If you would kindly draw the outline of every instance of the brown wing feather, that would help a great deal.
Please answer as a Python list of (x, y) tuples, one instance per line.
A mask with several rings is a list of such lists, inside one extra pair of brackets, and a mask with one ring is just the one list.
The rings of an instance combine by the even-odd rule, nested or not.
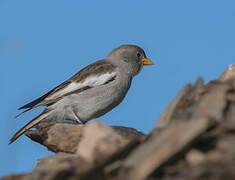
[(69, 79), (70, 81), (81, 82), (82, 82), (88, 77), (102, 74), (103, 73), (111, 73), (116, 67), (112, 64), (106, 60), (101, 60), (87, 66), (81, 70)]
[[(45, 103), (42, 103), (46, 98), (64, 88), (69, 84), (72, 82), (84, 82), (87, 77), (92, 76), (99, 75), (105, 72), (105, 73), (112, 72), (116, 67), (112, 64), (110, 63), (106, 60), (101, 60), (89, 65), (81, 70), (73, 76), (68, 80), (61, 84), (44, 95), (33, 101), (19, 108), (19, 110), (28, 108), (31, 109), (43, 105), (45, 105), (53, 103), (52, 101), (45, 101)], [(87, 88), (82, 89), (85, 90), (89, 88)], [(69, 94), (71, 94), (70, 92)]]

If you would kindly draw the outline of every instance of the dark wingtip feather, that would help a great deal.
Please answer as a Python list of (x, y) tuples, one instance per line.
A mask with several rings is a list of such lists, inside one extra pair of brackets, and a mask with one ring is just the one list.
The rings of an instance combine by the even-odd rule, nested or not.
[(8, 145), (12, 144), (12, 143), (18, 139), (24, 132), (22, 134), (21, 132), (23, 128), (22, 128), (18, 131), (17, 131), (9, 141)]
[(14, 134), (14, 135), (9, 141), (8, 145), (12, 144), (12, 143), (18, 139), (22, 134), (20, 135), (17, 134), (23, 129), (19, 129), (21, 130)]
[(31, 108), (41, 101), (42, 99), (43, 98), (39, 98), (25, 105), (18, 108), (18, 110), (20, 110), (24, 109)]
[(26, 112), (31, 110), (33, 108), (28, 108), (30, 109), (27, 109), (24, 111), (15, 116), (15, 118), (17, 118)]
[(25, 105), (18, 108), (18, 110), (20, 110), (24, 109), (29, 108), (31, 103), (29, 103)]
[(18, 110), (21, 110), (26, 108), (23, 106), (21, 107), (19, 107)]
[(12, 137), (9, 141), (8, 145), (10, 145), (17, 139)]

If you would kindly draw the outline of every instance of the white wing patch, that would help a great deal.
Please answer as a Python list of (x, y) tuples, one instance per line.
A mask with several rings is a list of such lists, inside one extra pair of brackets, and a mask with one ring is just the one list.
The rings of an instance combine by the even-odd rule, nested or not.
[(50, 100), (58, 98), (64, 95), (88, 86), (91, 87), (93, 87), (105, 84), (107, 82), (116, 76), (116, 72), (111, 72), (113, 73), (108, 73), (97, 76), (89, 77), (82, 82), (73, 82), (69, 84), (66, 88), (62, 89), (46, 98), (45, 100)]

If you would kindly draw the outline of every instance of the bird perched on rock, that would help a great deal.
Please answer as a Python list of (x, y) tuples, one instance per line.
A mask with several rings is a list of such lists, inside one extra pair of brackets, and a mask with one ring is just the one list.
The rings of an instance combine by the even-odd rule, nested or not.
[(26, 109), (23, 113), (39, 106), (46, 106), (46, 109), (38, 116), (32, 120), (22, 128), (10, 139), (10, 143), (14, 142), (16, 139), (29, 129), (33, 127), (40, 122), (43, 121), (57, 122), (63, 120), (77, 121), (79, 123), (84, 123), (88, 121), (101, 116), (108, 112), (119, 104), (120, 104), (130, 87), (131, 83), (133, 77), (138, 74), (144, 65), (153, 65), (153, 62), (146, 58), (145, 52), (140, 47), (133, 45), (122, 45), (110, 52), (106, 58), (89, 65), (77, 73), (69, 79), (39, 98), (19, 108), (20, 109)]

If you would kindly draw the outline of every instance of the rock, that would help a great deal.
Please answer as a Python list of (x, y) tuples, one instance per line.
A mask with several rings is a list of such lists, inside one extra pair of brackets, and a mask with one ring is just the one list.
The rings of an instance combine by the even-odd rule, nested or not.
[(156, 125), (156, 129), (160, 130), (165, 127), (169, 124), (172, 117), (172, 113), (173, 114), (176, 107), (185, 95), (191, 90), (192, 86), (190, 84), (186, 84), (188, 85), (185, 85), (171, 102), (166, 108), (163, 112), (158, 119), (158, 123)]
[(133, 128), (120, 126), (111, 126), (114, 130), (115, 132), (121, 136), (126, 139), (131, 139), (129, 140), (134, 139), (139, 140), (141, 141), (145, 139), (146, 135), (139, 131)]
[(124, 173), (127, 179), (133, 179), (138, 180), (147, 179), (153, 172), (159, 170), (166, 163), (172, 161), (183, 154), (188, 147), (187, 146), (195, 141), (202, 133), (206, 132), (208, 128), (210, 128), (212, 124), (210, 124), (208, 119), (197, 119), (197, 121), (193, 120), (189, 121), (176, 121), (172, 122), (169, 126), (159, 133), (155, 133), (150, 136), (147, 141), (143, 143), (137, 148), (122, 162), (120, 176), (122, 177)]
[[(117, 127), (113, 128), (105, 125), (102, 123), (94, 121), (90, 124), (86, 126), (82, 125), (77, 127), (83, 127), (83, 131), (82, 136), (77, 146), (75, 154), (62, 153), (58, 153), (54, 156), (50, 156), (39, 160), (36, 167), (31, 174), (27, 175), (24, 180), (31, 180), (29, 179), (39, 180), (44, 179), (42, 180), (82, 179), (105, 179), (105, 174), (102, 168), (111, 162), (118, 157), (122, 156), (131, 149), (135, 147), (139, 142), (136, 137), (140, 137), (138, 132), (134, 139), (133, 137), (125, 138), (126, 137), (121, 135), (120, 131), (124, 131), (126, 134), (124, 128)], [(55, 129), (55, 136), (60, 132), (59, 129), (63, 132), (67, 130), (63, 130), (64, 127), (71, 129), (71, 125), (63, 124), (63, 126), (53, 126), (53, 132), (51, 128), (47, 129), (48, 134), (52, 136)], [(53, 142), (49, 137), (44, 139), (49, 142)], [(132, 128), (127, 130), (133, 132), (137, 133)], [(50, 138), (57, 142), (58, 138)], [(63, 145), (59, 146), (67, 148), (70, 146), (61, 146)], [(75, 129), (78, 125), (73, 125)]]
[(215, 83), (211, 84), (208, 84), (207, 91), (201, 98), (199, 104), (198, 102), (198, 107), (194, 110), (193, 115), (195, 119), (202, 118), (200, 117), (205, 117), (216, 120), (216, 121), (220, 121), (224, 118), (223, 117), (224, 110), (227, 104), (226, 97), (227, 92), (230, 90), (231, 90), (231, 86), (229, 84), (219, 83), (213, 84)]
[(187, 153), (187, 154), (185, 158), (186, 158), (186, 161), (192, 165), (198, 165), (203, 163), (204, 161), (205, 163), (205, 154), (203, 152), (193, 149), (191, 150)]
[(116, 133), (114, 129), (105, 125), (102, 123), (97, 122), (93, 122), (87, 126), (84, 130), (83, 137), (78, 146), (77, 151), (76, 153), (81, 156), (89, 162), (92, 163), (100, 162), (105, 161), (112, 155), (117, 152), (124, 147), (130, 142), (130, 139), (124, 138), (120, 135)]
[(22, 179), (26, 176), (24, 175), (11, 175), (9, 176), (5, 176), (7, 177), (0, 178), (0, 180), (24, 180)]
[[(45, 146), (50, 150), (57, 153), (58, 152), (74, 153), (78, 150), (77, 149), (79, 143), (82, 139), (83, 135), (83, 133), (87, 127), (90, 127), (90, 123), (89, 125), (77, 124), (61, 123), (53, 124), (47, 123), (45, 122), (38, 125), (36, 130), (31, 130), (26, 132), (26, 136), (27, 136), (33, 140)], [(144, 134), (132, 128), (117, 126), (113, 126), (115, 127), (112, 127), (116, 133), (122, 137), (127, 140), (142, 140), (146, 137), (145, 136)]]
[(219, 78), (218, 80), (221, 81), (227, 81), (231, 79), (234, 79), (235, 77), (235, 65), (234, 64), (230, 64), (232, 65), (229, 65), (229, 68), (225, 70)]
[(94, 178), (99, 179), (99, 177), (102, 177), (102, 171), (98, 172), (94, 171), (95, 173), (94, 175), (93, 172), (93, 165), (85, 160), (79, 156), (74, 154), (60, 153), (59, 153), (54, 156), (52, 156), (46, 157), (38, 161), (36, 168), (35, 168), (31, 174), (27, 176), (24, 180), (55, 180), (65, 180), (82, 179), (88, 176)]
[(57, 153), (57, 152), (61, 152), (72, 153), (76, 152), (76, 148), (80, 140), (81, 140), (83, 131), (85, 127), (85, 125), (78, 124), (60, 123), (51, 125), (50, 123), (43, 123), (39, 126), (38, 126), (36, 130), (28, 131), (26, 133), (27, 136), (33, 140), (45, 146), (50, 150)]

